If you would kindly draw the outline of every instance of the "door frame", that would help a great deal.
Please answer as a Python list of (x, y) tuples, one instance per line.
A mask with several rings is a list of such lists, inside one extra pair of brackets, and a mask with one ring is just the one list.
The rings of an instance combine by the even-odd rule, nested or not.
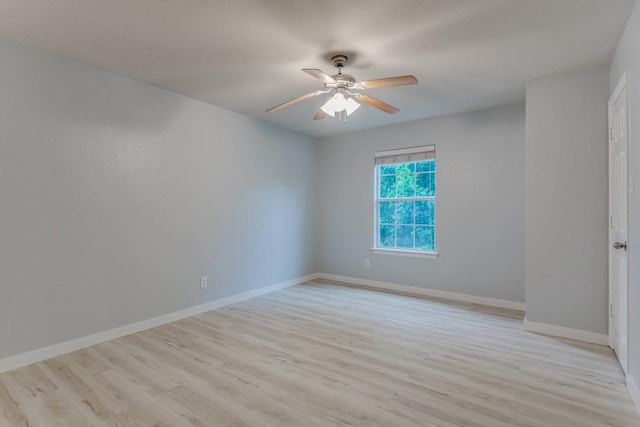
[[(616, 330), (614, 322), (618, 320), (619, 316), (614, 317), (614, 313), (619, 313), (617, 283), (613, 278), (614, 257), (615, 251), (613, 245), (615, 238), (611, 225), (612, 217), (613, 195), (614, 170), (613, 165), (613, 150), (611, 142), (613, 127), (613, 105), (625, 89), (627, 90), (626, 105), (626, 115), (624, 122), (626, 138), (627, 184), (626, 192), (627, 196), (627, 211), (625, 228), (627, 231), (627, 246), (630, 247), (629, 240), (629, 195), (630, 185), (629, 158), (629, 110), (628, 87), (628, 73), (625, 71), (615, 89), (608, 102), (608, 134), (609, 196), (608, 252), (609, 266), (609, 285), (608, 326), (609, 338), (608, 336), (609, 347), (617, 351), (618, 343)], [(622, 308), (626, 311), (627, 327), (623, 329), (626, 331), (627, 353), (624, 359), (628, 362), (628, 347), (629, 339), (628, 316), (629, 262), (629, 252), (628, 248), (626, 253), (627, 259), (626, 267), (627, 271), (626, 277), (627, 297), (626, 307)], [(622, 366), (623, 370), (627, 372), (628, 366)]]

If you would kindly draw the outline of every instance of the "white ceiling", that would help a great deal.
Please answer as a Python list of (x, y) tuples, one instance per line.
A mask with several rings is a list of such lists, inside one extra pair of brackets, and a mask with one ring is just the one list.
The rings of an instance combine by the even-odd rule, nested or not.
[[(633, 6), (633, 0), (216, 0), (0, 0), (0, 38), (11, 40), (101, 68), (313, 136), (326, 135), (513, 102), (524, 99), (524, 82), (555, 73), (609, 63)], [(335, 52), (348, 52), (353, 60), (345, 71), (360, 80), (408, 74), (417, 76), (419, 85), (368, 90), (368, 94), (398, 107), (402, 111), (392, 116), (365, 105), (343, 124), (331, 119), (311, 121), (323, 99), (314, 98), (267, 116), (265, 109), (299, 95), (321, 88), (321, 83), (302, 72), (300, 68), (320, 68), (330, 74), (335, 73), (327, 59)]]

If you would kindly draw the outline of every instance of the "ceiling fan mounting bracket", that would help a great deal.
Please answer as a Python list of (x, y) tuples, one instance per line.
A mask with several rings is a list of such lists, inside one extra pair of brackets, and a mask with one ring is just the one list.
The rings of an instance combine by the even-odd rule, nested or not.
[(346, 66), (349, 60), (347, 56), (342, 54), (340, 54), (332, 56), (331, 61), (334, 67), (338, 68), (339, 71), (344, 67)]

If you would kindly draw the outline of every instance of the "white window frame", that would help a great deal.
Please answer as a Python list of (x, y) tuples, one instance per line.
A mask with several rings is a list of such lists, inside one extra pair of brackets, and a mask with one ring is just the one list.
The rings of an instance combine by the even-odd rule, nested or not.
[[(437, 247), (437, 231), (436, 227), (437, 219), (437, 210), (436, 195), (432, 196), (407, 197), (391, 198), (379, 198), (380, 178), (380, 168), (381, 164), (374, 164), (374, 247), (370, 249), (373, 253), (426, 258), (435, 258), (438, 256)], [(379, 237), (380, 213), (380, 203), (386, 201), (401, 202), (430, 201), (434, 202), (434, 251), (427, 251), (412, 249), (380, 247)], [(416, 162), (423, 160), (419, 156), (432, 152), (435, 159), (435, 145), (429, 145), (395, 150), (382, 151), (375, 153), (375, 158), (395, 158), (399, 161), (391, 161), (386, 164), (395, 164)], [(437, 163), (434, 173), (434, 178), (437, 172)], [(415, 226), (415, 224), (405, 224), (411, 226)], [(415, 245), (415, 234), (414, 236), (414, 247)], [(414, 159), (415, 155), (419, 157)], [(437, 185), (437, 176), (436, 178), (436, 187)]]

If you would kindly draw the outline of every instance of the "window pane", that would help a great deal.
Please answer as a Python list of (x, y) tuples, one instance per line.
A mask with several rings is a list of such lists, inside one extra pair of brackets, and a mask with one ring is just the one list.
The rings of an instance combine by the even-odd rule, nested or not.
[(380, 247), (395, 247), (395, 242), (394, 227), (389, 225), (384, 225), (379, 227), (379, 232), (380, 230), (379, 243)]
[(411, 173), (412, 174), (405, 174), (397, 175), (397, 197), (415, 197), (415, 174)]
[(380, 173), (381, 175), (388, 174), (396, 174), (396, 165), (383, 165), (381, 166), (380, 167)]
[(380, 197), (384, 198), (395, 197), (396, 195), (396, 175), (384, 175), (380, 177)]
[(396, 229), (397, 235), (397, 239), (396, 246), (399, 248), (414, 248), (413, 235), (414, 226), (397, 226)]
[(416, 217), (416, 224), (431, 225), (435, 225), (435, 202), (431, 201), (415, 201)]
[(404, 163), (400, 164), (397, 164), (396, 174), (411, 174), (415, 172), (415, 163)]
[(416, 196), (431, 197), (435, 196), (435, 173), (418, 173), (416, 176)]
[(414, 202), (395, 202), (396, 208), (396, 223), (401, 224), (414, 224)]
[(415, 241), (416, 249), (431, 251), (435, 251), (434, 227), (426, 226), (416, 226), (416, 236)]
[(394, 222), (395, 202), (380, 202), (379, 211), (379, 220), (380, 224), (393, 224)]
[(427, 196), (434, 196), (435, 198), (436, 192), (436, 176), (435, 172), (433, 172), (428, 175), (427, 194)]
[(426, 173), (418, 173), (416, 176), (416, 196), (421, 197), (419, 196), (423, 196), (423, 197), (427, 195), (427, 188), (428, 182), (427, 184), (428, 174)]
[(435, 198), (436, 192), (436, 176), (435, 172), (429, 174), (428, 185), (428, 196), (434, 196)]
[(415, 163), (406, 163), (397, 165), (397, 182), (396, 180), (397, 197), (415, 197)]
[(431, 159), (433, 160), (429, 160), (418, 162), (416, 166), (416, 171), (419, 172), (434, 172), (435, 170), (435, 159)]

